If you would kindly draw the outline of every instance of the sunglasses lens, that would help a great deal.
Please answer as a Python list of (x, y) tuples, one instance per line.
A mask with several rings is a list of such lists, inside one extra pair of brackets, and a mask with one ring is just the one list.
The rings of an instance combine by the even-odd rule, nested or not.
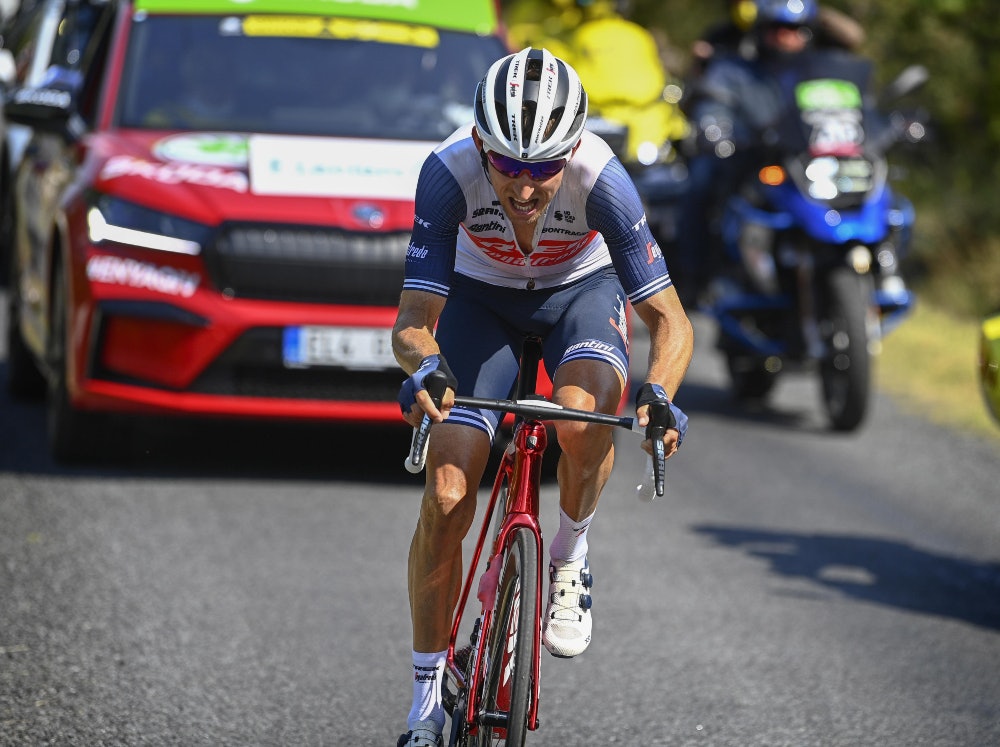
[(530, 178), (537, 181), (549, 179), (561, 172), (567, 163), (566, 159), (560, 159), (538, 162), (530, 162), (522, 161), (490, 151), (486, 155), (494, 168), (509, 178), (515, 178), (525, 171), (529, 173)]

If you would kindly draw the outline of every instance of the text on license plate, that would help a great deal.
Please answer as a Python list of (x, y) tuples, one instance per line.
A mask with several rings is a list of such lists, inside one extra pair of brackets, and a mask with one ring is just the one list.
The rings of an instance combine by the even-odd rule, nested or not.
[(354, 369), (377, 370), (391, 369), (399, 367), (391, 350), (391, 330), (387, 328), (362, 328), (318, 326), (285, 327), (283, 339), (283, 356), (285, 367), (333, 366)]

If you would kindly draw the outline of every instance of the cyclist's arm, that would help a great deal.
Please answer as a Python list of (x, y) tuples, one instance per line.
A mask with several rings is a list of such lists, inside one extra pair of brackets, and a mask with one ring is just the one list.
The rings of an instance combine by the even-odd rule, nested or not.
[(422, 291), (404, 290), (401, 294), (397, 317), (392, 333), (392, 348), (397, 361), (407, 374), (414, 374), (424, 357), (440, 353), (433, 331), (446, 302), (444, 297)]
[[(649, 350), (646, 382), (661, 386), (668, 399), (672, 401), (683, 379), (693, 353), (693, 331), (689, 320), (680, 302), (675, 289), (671, 286), (636, 304), (634, 309), (649, 331)], [(670, 407), (677, 425), (667, 429), (663, 437), (664, 455), (667, 459), (676, 452), (687, 429), (687, 419), (683, 412), (671, 403)], [(636, 408), (637, 421), (642, 427), (649, 424), (650, 408), (647, 403)], [(643, 444), (643, 449), (652, 455), (653, 446), (648, 439)]]
[[(434, 337), (433, 332), (446, 302), (446, 297), (424, 291), (404, 290), (401, 295), (398, 314), (392, 333), (392, 348), (397, 361), (407, 374), (413, 374), (427, 356), (440, 354), (440, 349)], [(405, 420), (416, 427), (426, 412), (436, 423), (446, 417), (453, 404), (454, 392), (449, 389), (444, 396), (440, 410), (436, 408), (426, 390), (416, 392), (416, 403), (420, 412), (403, 415)]]
[[(635, 305), (634, 309), (649, 331), (650, 341), (646, 381), (662, 386), (668, 397), (672, 400), (685, 375), (693, 353), (693, 329), (674, 288), (672, 286)], [(640, 413), (640, 424), (645, 424)]]
[[(672, 283), (663, 257), (646, 221), (642, 203), (628, 174), (617, 159), (611, 159), (601, 172), (588, 200), (587, 221), (601, 232), (608, 244), (613, 264), (631, 303), (649, 331), (650, 347), (646, 382), (662, 386), (667, 396), (673, 399), (687, 369), (693, 352), (693, 331)], [(647, 425), (648, 407), (642, 406), (636, 411), (641, 425)], [(668, 439), (676, 439), (677, 431), (668, 431)]]
[[(433, 333), (447, 300), (451, 275), (454, 267), (456, 238), (460, 221), (465, 212), (465, 200), (460, 186), (436, 153), (425, 159), (419, 178), (415, 198), (415, 218), (405, 264), (405, 277), (396, 321), (392, 335), (393, 352), (402, 369), (411, 376), (419, 369), (422, 361), (429, 356), (441, 354)], [(445, 417), (452, 404), (454, 394), (451, 390), (446, 394), (440, 411), (436, 408), (427, 392), (422, 389), (415, 393), (418, 412), (404, 413), (404, 418), (413, 425), (417, 426), (425, 411), (436, 422)]]
[(612, 158), (603, 168), (588, 199), (587, 208), (588, 223), (599, 230), (606, 240), (614, 267), (631, 303), (650, 332), (650, 349), (649, 368), (646, 381), (661, 385), (670, 399), (676, 393), (691, 358), (693, 346), (692, 328), (675, 290), (662, 254), (648, 226), (642, 202), (626, 170), (616, 158)]

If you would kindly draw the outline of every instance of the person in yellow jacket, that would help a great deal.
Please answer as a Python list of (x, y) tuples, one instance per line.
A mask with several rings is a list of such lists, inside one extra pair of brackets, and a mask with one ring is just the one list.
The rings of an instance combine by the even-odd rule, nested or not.
[(998, 311), (984, 319), (981, 326), (980, 355), (980, 381), (982, 393), (989, 410), (1000, 424), (1000, 309)]
[[(659, 46), (651, 31), (623, 17), (614, 0), (549, 0), (546, 4), (534, 0), (516, 0), (505, 6), (504, 15), (511, 47), (544, 46), (576, 69), (587, 92), (592, 121), (596, 119), (625, 128), (625, 142), (618, 153), (624, 162), (649, 164), (666, 157), (670, 152), (672, 143), (682, 140), (688, 132), (686, 120), (678, 107), (681, 89), (669, 80), (661, 59)], [(627, 76), (620, 75), (622, 68), (633, 72)]]
[(505, 0), (502, 11), (509, 46), (515, 51), (527, 47), (546, 48), (557, 57), (571, 64), (568, 38), (582, 22), (582, 12), (577, 3), (571, 0)]

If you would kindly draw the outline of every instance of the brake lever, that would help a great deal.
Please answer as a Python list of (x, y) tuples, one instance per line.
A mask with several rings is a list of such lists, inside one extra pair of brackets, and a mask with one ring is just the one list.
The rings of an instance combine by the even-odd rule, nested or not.
[(655, 495), (659, 497), (663, 497), (665, 487), (664, 482), (666, 454), (663, 439), (672, 419), (672, 415), (668, 402), (664, 400), (657, 400), (649, 404), (649, 423), (646, 429), (646, 436), (651, 442), (653, 454), (652, 460)]
[[(430, 417), (425, 414), (422, 419), (420, 426), (414, 428), (410, 452), (404, 463), (405, 469), (412, 474), (416, 474), (424, 470), (429, 440), (429, 433), (432, 423)], [(424, 385), (436, 408), (440, 409), (447, 386), (447, 375), (440, 371), (431, 371), (424, 379)]]

